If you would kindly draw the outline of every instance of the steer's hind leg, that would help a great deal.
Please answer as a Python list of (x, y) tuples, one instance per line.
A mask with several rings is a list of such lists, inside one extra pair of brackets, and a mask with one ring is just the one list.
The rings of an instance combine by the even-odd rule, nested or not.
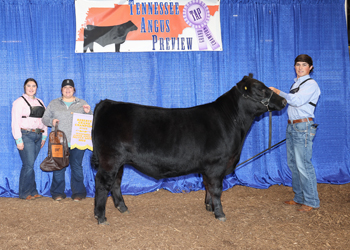
[[(205, 178), (207, 185), (207, 191), (205, 192), (209, 192), (209, 196), (210, 196), (208, 199), (212, 201), (212, 205), (215, 217), (217, 219), (221, 221), (226, 221), (226, 218), (222, 207), (221, 200), (222, 188), (222, 184), (223, 178), (215, 177), (209, 177), (205, 175), (203, 175), (203, 181)], [(208, 197), (206, 194), (206, 200), (207, 198)], [(205, 204), (208, 206), (208, 203)]]
[(95, 217), (98, 221), (98, 224), (103, 224), (108, 225), (107, 219), (105, 216), (105, 209), (109, 191), (107, 183), (111, 181), (110, 174), (111, 173), (107, 172), (100, 168), (97, 173), (95, 179), (95, 204), (94, 213)]
[(213, 212), (214, 209), (213, 208), (212, 200), (211, 195), (210, 195), (208, 186), (207, 182), (207, 178), (204, 174), (202, 177), (203, 177), (203, 183), (205, 187), (205, 202), (206, 210), (212, 212)]
[(115, 207), (122, 213), (128, 213), (128, 209), (126, 205), (125, 204), (121, 191), (121, 184), (123, 172), (124, 167), (122, 166), (121, 165), (117, 174), (116, 179), (112, 187), (111, 192), (112, 197), (114, 202)]

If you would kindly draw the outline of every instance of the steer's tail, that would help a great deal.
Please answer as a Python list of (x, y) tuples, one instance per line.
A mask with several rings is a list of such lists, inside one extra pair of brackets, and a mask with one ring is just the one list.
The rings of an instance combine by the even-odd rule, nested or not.
[(98, 146), (96, 142), (96, 131), (95, 127), (97, 118), (97, 114), (99, 109), (98, 107), (101, 103), (102, 101), (97, 104), (96, 104), (93, 115), (93, 120), (92, 125), (91, 136), (93, 147), (93, 153), (90, 160), (90, 163), (93, 168), (98, 169), (99, 167), (99, 160), (97, 150), (98, 152)]
[(96, 153), (93, 152), (93, 153), (90, 160), (92, 162), (90, 162), (92, 167), (95, 169), (98, 169), (99, 167), (99, 161), (97, 156)]
[[(91, 166), (95, 169), (98, 169), (99, 167), (99, 160), (97, 154), (97, 150), (94, 146), (93, 151), (90, 161)], [(92, 144), (95, 145), (94, 142), (94, 126), (93, 124), (91, 132), (92, 140)], [(93, 123), (94, 125), (94, 120)]]

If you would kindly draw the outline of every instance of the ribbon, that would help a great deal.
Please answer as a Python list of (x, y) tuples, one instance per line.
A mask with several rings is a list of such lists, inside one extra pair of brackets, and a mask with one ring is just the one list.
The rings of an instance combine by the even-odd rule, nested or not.
[(183, 10), (183, 18), (187, 24), (195, 29), (198, 41), (199, 50), (207, 50), (207, 44), (206, 40), (208, 41), (212, 49), (214, 50), (220, 47), (220, 46), (213, 36), (208, 26), (207, 25), (209, 21), (210, 17), (209, 9), (205, 3), (200, 0), (192, 0), (186, 4)]

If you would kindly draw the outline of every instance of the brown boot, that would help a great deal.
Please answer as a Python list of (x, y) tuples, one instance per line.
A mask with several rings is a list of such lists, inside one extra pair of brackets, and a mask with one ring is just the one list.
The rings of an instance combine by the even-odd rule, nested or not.
[(34, 196), (28, 195), (25, 200), (34, 200), (36, 198), (32, 197)]
[(314, 208), (306, 205), (302, 205), (300, 209), (297, 209), (297, 211), (302, 212), (308, 212), (314, 209), (318, 209), (319, 208)]
[(288, 201), (284, 201), (285, 204), (290, 205), (301, 205), (301, 204), (294, 201), (294, 200), (290, 200)]

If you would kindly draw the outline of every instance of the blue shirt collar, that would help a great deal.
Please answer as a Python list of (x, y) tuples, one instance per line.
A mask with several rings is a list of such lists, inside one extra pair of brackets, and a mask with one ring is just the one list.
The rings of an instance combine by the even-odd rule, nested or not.
[(294, 82), (297, 83), (298, 82), (302, 82), (307, 79), (310, 78), (310, 75), (307, 75), (303, 76), (298, 79), (299, 78), (294, 78)]

